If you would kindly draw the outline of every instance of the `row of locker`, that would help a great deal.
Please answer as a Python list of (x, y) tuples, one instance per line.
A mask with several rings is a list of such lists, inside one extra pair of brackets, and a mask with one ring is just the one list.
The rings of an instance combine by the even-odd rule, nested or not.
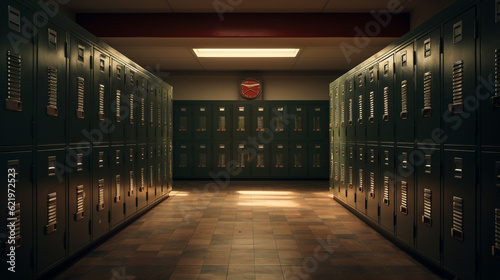
[(39, 151), (34, 154), (30, 151), (0, 153), (0, 167), (3, 172), (3, 179), (10, 182), (5, 191), (10, 195), (0, 202), (1, 207), (8, 211), (0, 211), (0, 219), (16, 225), (12, 228), (6, 227), (8, 235), (2, 237), (2, 243), (6, 245), (6, 253), (15, 252), (16, 273), (12, 273), (8, 271), (10, 257), (2, 254), (2, 274), (11, 279), (32, 279), (42, 275), (68, 258), (89, 247), (112, 230), (120, 226), (129, 219), (148, 209), (167, 196), (172, 187), (171, 167), (168, 163), (168, 153), (171, 149), (171, 145), (165, 142), (146, 145), (88, 147), (70, 150), (51, 150)]
[(500, 115), (499, 46), (498, 41), (490, 39), (499, 37), (498, 18), (498, 4), (496, 0), (484, 0), (479, 7), (473, 7), (452, 13), (453, 17), (449, 21), (417, 30), (419, 33), (387, 53), (377, 54), (377, 59), (369, 60), (334, 81), (330, 86), (330, 106), (334, 140), (373, 143), (394, 143), (403, 144), (428, 143), (449, 145), (500, 147), (498, 139), (500, 135), (498, 130), (492, 129), (500, 119)]
[[(143, 143), (153, 141), (166, 141), (168, 129), (172, 127), (171, 115), (172, 109), (172, 87), (102, 43), (69, 20), (58, 15), (53, 18), (43, 18), (43, 8), (51, 9), (42, 1), (36, 4), (9, 0), (0, 7), (5, 17), (0, 29), (5, 39), (0, 44), (0, 65), (0, 83), (4, 86), (5, 97), (0, 99), (0, 118), (5, 121), (0, 122), (0, 130), (4, 132), (0, 140), (0, 147), (7, 147), (50, 146), (81, 143)], [(37, 26), (33, 34), (26, 34), (31, 19), (35, 23), (43, 22)]]
[(233, 178), (328, 178), (328, 160), (327, 155), (328, 147), (326, 142), (318, 141), (301, 142), (295, 141), (274, 141), (268, 144), (261, 144), (257, 142), (235, 141), (176, 141), (174, 145), (175, 151), (173, 165), (174, 174), (175, 178), (218, 178), (223, 175)]
[(328, 133), (328, 103), (324, 101), (264, 101), (242, 102), (220, 102), (206, 101), (200, 102), (174, 101), (174, 140), (221, 140), (238, 139), (245, 140), (250, 137), (265, 133), (266, 138), (270, 137), (280, 140), (294, 139), (299, 140), (326, 140)]

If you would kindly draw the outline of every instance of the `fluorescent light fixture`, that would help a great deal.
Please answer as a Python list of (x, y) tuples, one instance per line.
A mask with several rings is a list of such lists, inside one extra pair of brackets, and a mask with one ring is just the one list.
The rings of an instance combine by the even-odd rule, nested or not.
[(232, 49), (226, 48), (228, 49), (193, 49), (197, 57), (201, 57), (208, 58), (206, 57), (219, 58), (253, 58), (257, 57), (272, 58), (283, 58), (296, 57), (300, 49), (295, 48), (277, 49), (279, 48), (260, 49)]

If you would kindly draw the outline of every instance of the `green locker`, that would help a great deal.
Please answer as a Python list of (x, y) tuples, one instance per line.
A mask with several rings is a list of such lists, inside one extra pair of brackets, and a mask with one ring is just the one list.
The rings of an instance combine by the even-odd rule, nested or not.
[(37, 113), (36, 117), (37, 131), (37, 145), (58, 144), (65, 144), (66, 139), (64, 127), (66, 122), (66, 53), (66, 30), (50, 22), (43, 27), (38, 29), (38, 50), (37, 55), (38, 59), (37, 82)]
[(476, 153), (472, 151), (445, 150), (443, 167), (444, 177), (443, 208), (444, 213), (443, 218), (443, 267), (465, 278), (474, 279), (476, 270), (476, 224), (477, 210), (476, 203)]
[(213, 167), (212, 169), (215, 174), (218, 174), (222, 172), (230, 172), (231, 169), (228, 164), (231, 159), (231, 146), (229, 141), (215, 141), (213, 145)]
[(444, 25), (443, 30), (444, 37), (443, 40), (444, 59), (443, 72), (444, 84), (443, 101), (443, 120), (445, 133), (448, 137), (445, 144), (476, 145), (476, 123), (475, 115), (476, 107), (475, 101), (476, 62), (475, 48), (476, 41), (475, 8), (471, 8), (466, 12), (456, 17)]
[(173, 155), (174, 161), (173, 176), (179, 178), (191, 177), (192, 175), (193, 157), (192, 146), (190, 141), (177, 141), (174, 145), (174, 150)]
[(110, 185), (109, 168), (109, 148), (104, 146), (103, 147), (93, 146), (91, 161), (92, 183), (92, 233), (93, 241), (97, 240), (109, 231), (110, 226), (109, 213), (111, 204), (110, 193), (111, 183)]
[(89, 136), (91, 142), (98, 145), (103, 143), (107, 143), (109, 139), (110, 128), (111, 124), (111, 112), (109, 111), (110, 105), (110, 57), (98, 48), (94, 48), (93, 65), (94, 65), (93, 76), (93, 92), (90, 98), (91, 98), (92, 110), (90, 119), (91, 121), (91, 129)]
[(110, 160), (111, 201), (111, 227), (114, 227), (123, 221), (125, 217), (125, 209), (124, 200), (125, 202), (126, 179), (124, 167), (125, 159), (125, 146), (114, 146), (110, 148), (110, 155), (109, 162)]
[[(338, 139), (338, 135), (334, 135), (336, 134), (335, 121), (335, 115), (336, 111), (335, 104), (337, 100), (335, 98), (334, 100), (335, 92), (335, 88), (337, 87), (337, 83), (332, 83), (330, 84), (329, 97), (329, 141), (332, 142), (331, 148), (333, 148), (333, 141)], [(291, 125), (291, 130), (293, 130), (293, 128)], [(291, 136), (291, 131), (289, 133)], [(330, 152), (333, 154), (333, 151)], [(293, 104), (292, 106), (289, 107), (293, 107)], [(333, 171), (332, 174), (333, 176)]]
[(307, 178), (308, 172), (307, 145), (303, 142), (290, 142), (289, 167), (290, 165), (289, 171), (290, 177)]
[(162, 188), (161, 195), (164, 196), (168, 196), (169, 192), (168, 185), (169, 179), (169, 166), (170, 164), (168, 160), (168, 155), (169, 149), (168, 144), (166, 141), (162, 142), (162, 157), (161, 161), (162, 167)]
[(168, 126), (169, 122), (168, 118), (169, 114), (168, 107), (168, 89), (165, 85), (163, 86), (162, 87), (162, 106), (161, 110), (162, 114), (162, 122), (161, 141), (167, 141), (168, 133)]
[(291, 118), (289, 121), (289, 139), (303, 140), (307, 140), (307, 131), (308, 133), (307, 124), (308, 126), (307, 119), (307, 107), (302, 103), (291, 103), (288, 107)]
[[(252, 131), (251, 135), (256, 136), (258, 140), (265, 135), (266, 137), (268, 132), (271, 128), (269, 108), (268, 104), (258, 103), (260, 104), (252, 104), (251, 108), (252, 112)], [(274, 130), (270, 130), (273, 131), (273, 137), (274, 135)]]
[(155, 89), (156, 87), (155, 95), (155, 97), (156, 95), (154, 107), (155, 105), (155, 136), (154, 140), (159, 141), (163, 140), (162, 139), (162, 87), (157, 83), (159, 82), (155, 81)]
[(69, 167), (68, 172), (68, 220), (69, 238), (68, 242), (69, 254), (71, 256), (83, 248), (89, 245), (91, 241), (91, 200), (90, 171), (90, 148), (79, 147), (78, 149), (68, 149), (66, 158), (64, 164)]
[(340, 198), (341, 197), (340, 190), (340, 144), (339, 142), (335, 142), (333, 146), (333, 176), (332, 176), (334, 192), (335, 196)]
[[(346, 84), (345, 80), (341, 79), (339, 83), (339, 92), (340, 90), (337, 108), (338, 107), (339, 137), (340, 142), (344, 142), (348, 141), (347, 135), (348, 125), (346, 119), (348, 104), (345, 104), (349, 102), (349, 101), (347, 97)], [(354, 128), (350, 127), (349, 131), (353, 129)], [(356, 129), (355, 126), (354, 129)], [(351, 131), (350, 134), (352, 133)]]
[(148, 114), (147, 115), (147, 137), (148, 141), (156, 141), (156, 130), (158, 118), (157, 111), (157, 107), (156, 102), (157, 104), (156, 96), (157, 86), (156, 82), (152, 78), (148, 78), (147, 83), (147, 101), (146, 105)]
[(289, 151), (288, 142), (284, 141), (274, 141), (271, 145), (271, 151), (270, 156), (271, 160), (270, 171), (270, 175), (273, 177), (289, 177)]
[(169, 171), (168, 180), (168, 192), (172, 191), (173, 187), (173, 170), (174, 166), (173, 147), (173, 142), (170, 138), (169, 140), (168, 149), (168, 156), (169, 168), (168, 173)]
[(341, 135), (340, 130), (341, 132), (340, 117), (340, 88), (338, 83), (337, 83), (335, 84), (334, 84), (333, 105), (334, 109), (333, 110), (333, 115), (334, 123), (333, 121), (334, 135), (334, 141), (340, 140)]
[(70, 37), (69, 88), (68, 100), (69, 102), (67, 107), (68, 109), (68, 142), (72, 143), (89, 142), (90, 140), (85, 137), (84, 131), (88, 131), (90, 127), (90, 112), (92, 84), (91, 83), (91, 59), (92, 49), (91, 45), (72, 34)]
[(496, 152), (482, 152), (481, 155), (481, 205), (481, 219), (480, 226), (481, 241), (480, 254), (481, 259), (480, 268), (482, 279), (491, 279), (498, 274), (498, 267), (500, 267), (500, 204), (498, 199), (500, 196), (500, 153)]
[(378, 143), (379, 139), (378, 129), (379, 121), (379, 108), (377, 107), (380, 94), (378, 91), (378, 72), (379, 74), (378, 64), (370, 66), (367, 70), (366, 75), (366, 93), (368, 110), (367, 111), (366, 134), (366, 138), (367, 142), (374, 143)]
[(124, 157), (125, 179), (126, 179), (123, 183), (123, 187), (125, 188), (124, 192), (125, 214), (125, 218), (127, 218), (134, 214), (137, 210), (137, 182), (138, 177), (137, 170), (138, 169), (136, 165), (137, 161), (137, 145), (130, 145), (125, 147), (125, 159)]
[(175, 127), (174, 138), (176, 140), (192, 140), (193, 120), (192, 107), (193, 106), (181, 103), (177, 103), (174, 109), (174, 129)]
[(212, 143), (209, 141), (195, 141), (194, 144), (193, 156), (194, 154), (193, 173), (194, 177), (203, 178), (209, 178), (209, 173), (212, 169), (212, 164), (213, 160), (212, 155)]
[(37, 274), (40, 275), (64, 261), (66, 257), (66, 193), (66, 185), (65, 187), (66, 176), (64, 168), (66, 154), (64, 150), (48, 150), (46, 151), (38, 151), (36, 164), (37, 172), (36, 195), (37, 199), (36, 236), (36, 252)]
[(396, 236), (411, 246), (414, 246), (415, 208), (415, 164), (418, 159), (418, 155), (415, 154), (414, 148), (408, 147), (397, 147), (396, 151), (397, 159), (396, 163), (397, 169), (396, 192)]
[(136, 75), (137, 79), (137, 89), (135, 93), (134, 99), (136, 100), (137, 107), (135, 108), (136, 118), (135, 122), (137, 127), (137, 139), (138, 143), (145, 143), (147, 140), (147, 130), (148, 126), (147, 119), (148, 114), (147, 97), (147, 79), (142, 73), (138, 72)]
[(157, 152), (156, 150), (157, 148), (155, 143), (148, 143), (148, 157), (147, 168), (148, 180), (149, 184), (148, 187), (147, 200), (148, 204), (153, 203), (157, 199), (158, 195), (158, 171), (156, 159)]
[(412, 43), (395, 53), (395, 87), (396, 91), (395, 100), (395, 106), (396, 118), (395, 122), (396, 136), (396, 141), (399, 143), (414, 143), (415, 139), (414, 129), (415, 127), (415, 101), (414, 78), (414, 45)]
[(156, 146), (156, 158), (155, 156), (156, 164), (156, 170), (155, 179), (157, 184), (156, 191), (156, 199), (159, 199), (162, 195), (163, 184), (161, 183), (163, 182), (162, 178), (163, 174), (162, 159), (163, 154), (162, 147), (162, 143), (157, 141)]
[(433, 131), (440, 128), (441, 114), (441, 95), (440, 91), (441, 83), (441, 69), (440, 65), (441, 39), (441, 30), (438, 28), (417, 40), (416, 45), (416, 63), (417, 67), (416, 80), (416, 111), (415, 115), (416, 121), (416, 138), (421, 141), (432, 138)]
[(357, 168), (356, 163), (356, 145), (347, 143), (347, 153), (346, 168), (345, 172), (346, 188), (346, 192), (347, 202), (352, 208), (356, 208), (356, 191), (358, 184), (357, 178), (358, 173), (356, 172)]
[[(2, 264), (1, 269), (5, 271), (3, 275), (10, 274), (13, 279), (32, 279), (33, 275), (33, 265), (32, 261), (33, 243), (33, 199), (32, 156), (31, 151), (23, 151), (21, 152), (10, 152), (0, 153), (0, 167), (3, 175), (2, 179), (5, 195), (0, 203), (1, 210), (0, 215), (2, 231), (6, 230), (5, 243), (2, 244), (5, 251), (2, 250)], [(11, 265), (7, 263), (8, 258), (15, 253), (15, 273), (8, 271)], [(15, 250), (11, 250), (13, 246)]]
[(395, 230), (395, 207), (396, 203), (395, 198), (395, 151), (394, 146), (381, 146), (379, 148), (379, 156), (381, 165), (380, 170), (379, 185), (381, 186), (380, 219), (380, 227), (394, 235)]
[(357, 100), (357, 107), (354, 112), (356, 112), (355, 117), (357, 119), (356, 130), (356, 142), (362, 142), (366, 141), (366, 124), (368, 121), (368, 114), (367, 110), (368, 106), (367, 105), (369, 101), (366, 91), (365, 78), (365, 70), (361, 70), (356, 73), (354, 77), (355, 81), (355, 97)]
[(126, 100), (125, 87), (125, 65), (115, 57), (112, 57), (111, 78), (111, 103), (110, 110), (111, 114), (112, 128), (110, 128), (110, 141), (113, 143), (124, 143), (124, 124), (126, 121), (126, 105), (125, 98)]
[(346, 171), (348, 164), (348, 147), (346, 143), (345, 142), (341, 142), (339, 146), (339, 156), (340, 154), (339, 163), (339, 192), (341, 200), (345, 202), (347, 201), (348, 188), (347, 184), (348, 184), (346, 176)]
[(124, 101), (124, 118), (123, 122), (124, 128), (125, 142), (129, 144), (134, 144), (137, 142), (137, 138), (138, 114), (137, 114), (139, 106), (138, 102), (137, 87), (137, 70), (131, 66), (127, 65), (125, 67), (126, 74), (125, 75), (125, 86), (124, 84), (125, 91), (122, 97)]
[[(170, 141), (172, 141), (174, 136), (174, 129), (173, 124), (174, 126), (174, 120), (173, 116), (174, 112), (173, 105), (173, 90), (171, 86), (169, 86), (167, 94), (167, 98), (168, 106), (167, 104), (168, 118), (168, 131), (167, 135)], [(172, 162), (171, 160), (170, 158), (170, 162)]]
[(213, 139), (226, 140), (230, 139), (231, 127), (231, 105), (228, 103), (218, 103), (213, 105), (213, 120), (212, 122), (214, 126), (213, 129)]
[(291, 124), (295, 119), (290, 113), (288, 105), (281, 102), (277, 103), (271, 104), (270, 111), (270, 128), (273, 133), (274, 139), (279, 140), (287, 140), (289, 137), (289, 131)]
[(366, 203), (369, 178), (367, 176), (368, 172), (366, 167), (366, 146), (362, 144), (356, 144), (356, 163), (357, 173), (354, 175), (357, 176), (356, 199), (356, 207), (357, 211), (361, 213), (366, 215)]
[(394, 85), (394, 58), (392, 54), (379, 63), (379, 81), (377, 103), (378, 112), (375, 117), (379, 123), (379, 138), (380, 142), (395, 142), (394, 130), (395, 126), (395, 120), (398, 116), (395, 115), (395, 109), (394, 98), (395, 94)]
[(309, 134), (308, 132), (309, 140), (322, 140), (322, 141), (327, 139), (328, 131), (328, 105), (323, 103), (319, 103), (317, 104), (308, 106), (308, 117), (309, 121), (308, 126)]
[(4, 39), (0, 45), (0, 65), (0, 83), (8, 86), (3, 86), (3, 91), (6, 91), (5, 98), (0, 98), (0, 120), (12, 120), (0, 122), (0, 131), (5, 132), (0, 139), (0, 146), (14, 146), (29, 145), (33, 144), (33, 135), (32, 130), (34, 94), (33, 82), (34, 72), (33, 43), (30, 41), (22, 41), (22, 43), (15, 45), (9, 44), (7, 38), (8, 34), (14, 38), (18, 38), (22, 37), (21, 22), (21, 17), (32, 18), (32, 12), (11, 0), (6, 0), (1, 7), (1, 14), (6, 15), (2, 20), (0, 27), (0, 31), (3, 35)]
[(137, 165), (136, 163), (137, 168), (135, 169), (137, 173), (135, 177), (137, 181), (136, 185), (137, 199), (137, 209), (140, 210), (144, 208), (147, 204), (147, 195), (149, 183), (148, 174), (148, 167), (147, 163), (148, 159), (148, 152), (146, 144), (141, 144), (137, 146)]
[(313, 141), (308, 143), (308, 152), (309, 156), (308, 161), (308, 178), (328, 178), (328, 158), (327, 154), (328, 148), (328, 142), (320, 141)]
[(441, 169), (441, 153), (439, 149), (422, 148), (417, 151), (422, 158), (416, 168), (417, 185), (416, 194), (417, 207), (416, 212), (416, 247), (417, 251), (429, 258), (436, 263), (440, 263), (441, 257), (440, 243), (441, 235)]
[(366, 187), (366, 209), (367, 217), (374, 221), (378, 223), (379, 219), (379, 215), (378, 213), (380, 197), (379, 180), (380, 177), (379, 172), (379, 156), (378, 147), (374, 145), (366, 145), (366, 164), (365, 162), (366, 169), (365, 177)]
[(196, 140), (210, 140), (212, 136), (212, 126), (209, 124), (213, 123), (212, 118), (212, 108), (211, 104), (209, 104), (205, 103), (197, 105), (192, 105), (193, 111), (193, 122), (194, 120), (193, 138)]
[(232, 139), (237, 139), (246, 140), (250, 134), (251, 127), (250, 126), (250, 105), (246, 104), (239, 103), (235, 103), (232, 107), (232, 131), (233, 131), (232, 135)]
[(352, 78), (347, 79), (345, 85), (345, 112), (343, 112), (345, 120), (345, 125), (346, 129), (345, 131), (347, 136), (346, 141), (355, 142), (356, 126), (357, 121), (355, 119), (355, 110), (358, 106), (358, 101), (356, 98), (354, 90), (354, 78), (350, 77)]
[(251, 176), (251, 171), (252, 167), (251, 166), (256, 156), (256, 149), (249, 146), (249, 144), (244, 141), (237, 141), (233, 143), (234, 152), (233, 153), (233, 160), (236, 160), (236, 171), (234, 176), (239, 177), (247, 178)]
[(255, 152), (255, 156), (254, 160), (250, 162), (251, 168), (251, 173), (252, 177), (269, 177), (270, 171), (270, 162), (271, 162), (269, 158), (269, 144), (260, 144), (260, 143), (255, 146), (254, 145)]

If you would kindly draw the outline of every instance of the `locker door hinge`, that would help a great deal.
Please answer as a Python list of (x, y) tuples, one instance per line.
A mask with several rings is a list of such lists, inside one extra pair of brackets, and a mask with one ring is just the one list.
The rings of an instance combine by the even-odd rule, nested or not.
[(378, 210), (377, 208), (378, 213), (378, 216), (380, 216), (381, 210), (380, 205), (378, 205)]

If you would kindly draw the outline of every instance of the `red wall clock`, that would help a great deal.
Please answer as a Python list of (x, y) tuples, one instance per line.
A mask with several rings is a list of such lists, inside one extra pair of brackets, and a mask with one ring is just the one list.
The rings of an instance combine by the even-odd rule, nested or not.
[(251, 100), (256, 98), (260, 95), (262, 91), (262, 87), (261, 83), (257, 80), (252, 78), (250, 78), (243, 81), (240, 86), (240, 91), (241, 95), (243, 98)]

